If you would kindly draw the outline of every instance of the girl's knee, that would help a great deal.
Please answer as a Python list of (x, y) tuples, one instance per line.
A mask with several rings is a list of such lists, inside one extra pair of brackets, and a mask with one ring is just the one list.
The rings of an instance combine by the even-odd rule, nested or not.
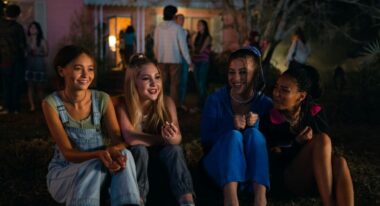
[(132, 155), (132, 154), (128, 149), (124, 149), (121, 151), (122, 155), (123, 155), (128, 157)]
[(149, 157), (149, 153), (147, 147), (143, 145), (135, 145), (130, 148), (130, 151), (127, 150), (127, 153), (132, 153), (134, 157), (144, 157), (148, 158)]
[(238, 130), (231, 130), (229, 131), (225, 134), (223, 139), (224, 141), (233, 142), (241, 142), (243, 138), (243, 134)]
[(333, 169), (335, 172), (341, 174), (339, 173), (344, 173), (344, 172), (349, 170), (348, 165), (348, 164), (345, 158), (341, 156), (338, 156), (334, 158), (333, 165)]
[(318, 134), (313, 137), (314, 141), (313, 140), (314, 145), (318, 147), (318, 148), (330, 150), (332, 149), (332, 145), (331, 138), (325, 133), (320, 133), (322, 134)]
[(177, 145), (166, 145), (162, 150), (160, 153), (161, 153), (160, 156), (164, 158), (167, 157), (172, 156), (176, 156), (183, 155), (183, 151), (181, 146)]
[(254, 145), (256, 145), (260, 147), (266, 147), (266, 140), (263, 134), (256, 128), (252, 128), (247, 128), (244, 133), (245, 138), (247, 138), (246, 142), (247, 141), (251, 141)]

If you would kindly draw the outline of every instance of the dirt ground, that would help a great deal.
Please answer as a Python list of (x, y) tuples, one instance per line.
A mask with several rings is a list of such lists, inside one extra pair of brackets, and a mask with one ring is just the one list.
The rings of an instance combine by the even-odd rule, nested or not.
[[(47, 166), (51, 157), (53, 144), (41, 111), (30, 113), (25, 108), (18, 114), (0, 115), (0, 205), (58, 205), (51, 198), (47, 191), (45, 178), (47, 171)], [(380, 149), (380, 143), (379, 139), (380, 129), (377, 125), (350, 125), (334, 124), (332, 132), (333, 140), (336, 152), (344, 155), (347, 159), (352, 173), (355, 190), (355, 199), (356, 205), (380, 205)], [(197, 205), (221, 205), (222, 201), (221, 193), (207, 178), (199, 167), (199, 161), (202, 155), (202, 151), (199, 142), (199, 124), (200, 114), (182, 113), (179, 118), (184, 138), (183, 144), (189, 167), (192, 173), (197, 196)], [(269, 205), (277, 206), (298, 205), (321, 205), (318, 196), (298, 198), (269, 193)], [(173, 201), (162, 202), (162, 195), (150, 195), (151, 202), (146, 205), (172, 205)], [(248, 205), (252, 197), (248, 194), (243, 192), (239, 195), (242, 205)], [(157, 181), (151, 190), (160, 192), (161, 188)]]

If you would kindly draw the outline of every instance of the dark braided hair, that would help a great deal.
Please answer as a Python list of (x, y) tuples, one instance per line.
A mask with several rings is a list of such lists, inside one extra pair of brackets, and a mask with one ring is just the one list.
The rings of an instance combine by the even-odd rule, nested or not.
[(315, 100), (320, 97), (322, 93), (320, 86), (320, 77), (318, 71), (314, 67), (307, 65), (303, 65), (296, 68), (292, 67), (287, 70), (283, 73), (283, 76), (291, 77), (296, 81), (298, 88), (299, 92), (306, 92), (307, 94), (305, 98), (301, 104), (301, 111), (298, 125), (301, 130), (307, 126), (311, 126), (314, 125), (312, 115), (310, 111), (313, 105)]

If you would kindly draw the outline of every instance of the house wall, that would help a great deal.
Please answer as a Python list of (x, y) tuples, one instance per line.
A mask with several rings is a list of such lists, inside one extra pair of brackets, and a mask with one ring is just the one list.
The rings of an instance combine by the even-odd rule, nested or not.
[(63, 40), (70, 32), (70, 23), (73, 17), (76, 13), (81, 12), (84, 7), (83, 1), (73, 0), (63, 0), (65, 1), (57, 0), (45, 0), (46, 6), (46, 12), (47, 20), (46, 18), (47, 32), (47, 39), (49, 43), (49, 57), (53, 56), (54, 57), (58, 50), (62, 45)]

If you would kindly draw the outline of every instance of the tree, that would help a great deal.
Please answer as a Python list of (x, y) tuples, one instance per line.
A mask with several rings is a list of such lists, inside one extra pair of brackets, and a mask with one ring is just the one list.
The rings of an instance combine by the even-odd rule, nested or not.
[[(238, 25), (238, 29), (240, 34), (245, 35), (249, 32), (249, 29), (254, 29), (262, 32), (262, 38), (268, 40), (270, 44), (264, 60), (264, 65), (269, 65), (270, 60), (277, 45), (298, 26), (303, 27), (310, 35), (309, 36), (318, 40), (328, 41), (333, 39), (337, 35), (342, 35), (348, 40), (356, 44), (362, 45), (366, 42), (378, 37), (380, 17), (380, 2), (374, 0), (370, 1), (360, 0), (269, 0), (241, 0), (243, 7), (238, 8), (236, 2), (232, 0), (223, 0), (226, 9), (239, 11), (234, 13), (246, 19), (246, 21), (239, 21), (249, 25)], [(248, 31), (241, 31), (239, 28), (246, 28)]]

